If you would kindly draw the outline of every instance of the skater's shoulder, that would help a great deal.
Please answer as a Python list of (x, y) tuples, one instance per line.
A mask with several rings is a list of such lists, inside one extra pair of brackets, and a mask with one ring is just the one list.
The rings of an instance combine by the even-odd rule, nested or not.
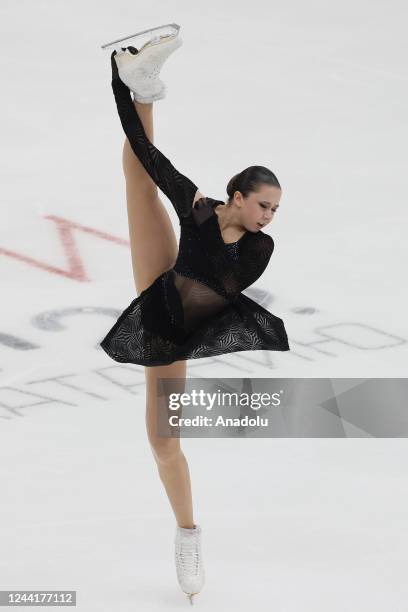
[(220, 204), (226, 204), (223, 201), (212, 198), (208, 196), (205, 196), (198, 191), (197, 192), (193, 202), (192, 208), (197, 210), (200, 208), (207, 207), (213, 209)]

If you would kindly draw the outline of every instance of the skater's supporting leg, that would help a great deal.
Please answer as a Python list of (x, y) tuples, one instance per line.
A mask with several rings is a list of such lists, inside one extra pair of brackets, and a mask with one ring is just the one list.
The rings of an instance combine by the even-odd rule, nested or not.
[(186, 361), (177, 361), (167, 366), (145, 367), (146, 381), (146, 425), (150, 444), (158, 469), (159, 475), (164, 486), (179, 527), (193, 528), (195, 524), (193, 518), (191, 483), (188, 464), (185, 456), (180, 447), (180, 438), (161, 437), (157, 435), (158, 413), (160, 418), (166, 419), (166, 410), (165, 401), (157, 396), (157, 378), (179, 378), (185, 380), (186, 372)]

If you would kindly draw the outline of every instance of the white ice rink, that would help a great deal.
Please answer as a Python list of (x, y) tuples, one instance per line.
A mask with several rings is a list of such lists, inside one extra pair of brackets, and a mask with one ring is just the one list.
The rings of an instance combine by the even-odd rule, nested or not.
[[(280, 210), (266, 232), (273, 236), (276, 250), (264, 275), (246, 293), (285, 321), (291, 352), (245, 352), (188, 362), (189, 377), (406, 377), (407, 354), (407, 55), (407, 6), (402, 0), (282, 1), (165, 2), (26, 0), (2, 0), (0, 6), (1, 126), (1, 209), (0, 446), (1, 450), (0, 537), (0, 590), (76, 590), (80, 612), (122, 612), (190, 609), (177, 583), (173, 559), (175, 521), (147, 442), (145, 424), (144, 367), (113, 362), (97, 344), (134, 296), (121, 156), (124, 137), (110, 85), (110, 56), (99, 45), (124, 35), (169, 22), (180, 23), (184, 45), (162, 69), (169, 96), (154, 106), (155, 145), (208, 196), (225, 200), (228, 178), (250, 165), (265, 165), (275, 172), (283, 188)], [(181, 442), (191, 471), (195, 521), (202, 526), (206, 584), (196, 601), (197, 609), (215, 612), (269, 609), (279, 612), (407, 612), (407, 438), (373, 439), (359, 438), (186, 439)], [(179, 225), (170, 203), (163, 195), (178, 235)]]

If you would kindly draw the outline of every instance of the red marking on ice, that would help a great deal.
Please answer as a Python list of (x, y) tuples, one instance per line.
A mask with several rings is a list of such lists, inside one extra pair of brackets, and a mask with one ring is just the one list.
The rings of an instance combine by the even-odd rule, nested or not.
[(130, 245), (129, 241), (112, 235), (102, 231), (53, 215), (48, 215), (43, 218), (53, 221), (57, 224), (57, 229), (68, 263), (68, 269), (66, 270), (59, 268), (17, 252), (12, 251), (0, 247), (0, 255), (4, 255), (24, 262), (37, 268), (75, 280), (82, 282), (88, 282), (91, 280), (86, 274), (80, 253), (77, 247), (73, 230), (78, 230), (117, 244), (128, 246)]

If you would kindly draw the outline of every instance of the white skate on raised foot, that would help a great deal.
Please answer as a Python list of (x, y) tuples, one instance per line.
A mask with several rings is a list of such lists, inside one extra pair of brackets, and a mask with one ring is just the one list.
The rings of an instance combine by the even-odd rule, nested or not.
[(205, 577), (201, 544), (201, 528), (198, 524), (192, 529), (188, 529), (182, 528), (176, 525), (175, 548), (175, 555), (176, 569), (178, 581), (181, 588), (186, 594), (190, 600), (190, 604), (193, 604), (193, 596), (199, 593), (204, 585)]
[[(159, 77), (162, 66), (169, 55), (182, 45), (182, 40), (179, 34), (180, 26), (176, 24), (169, 24), (152, 28), (102, 46), (102, 48), (114, 48), (119, 50), (115, 56), (120, 79), (126, 84), (133, 93), (136, 100), (143, 103), (149, 103), (164, 98), (166, 94), (166, 87)], [(139, 45), (139, 49), (133, 46), (124, 47), (125, 42), (133, 42)], [(139, 43), (146, 33), (148, 39), (141, 47)]]

